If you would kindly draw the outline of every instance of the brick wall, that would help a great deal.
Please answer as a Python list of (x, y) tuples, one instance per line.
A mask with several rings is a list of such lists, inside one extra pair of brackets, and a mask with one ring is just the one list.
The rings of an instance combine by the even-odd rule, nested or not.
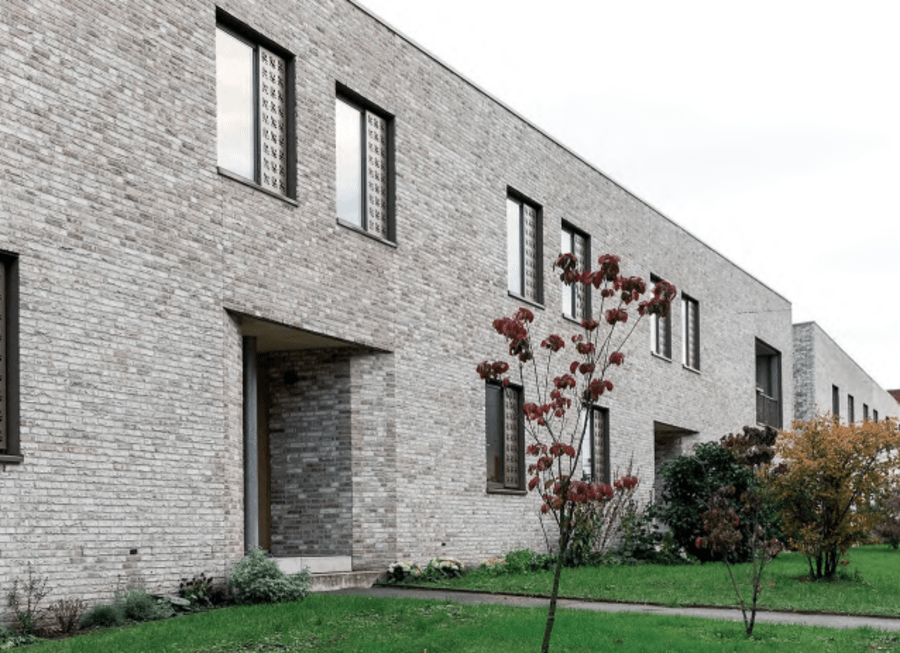
[[(542, 205), (545, 305), (537, 308), (536, 332), (569, 331), (551, 271), (563, 219), (590, 235), (594, 254), (622, 254), (626, 274), (659, 275), (700, 302), (702, 369), (698, 374), (681, 366), (681, 306), (674, 307), (672, 362), (651, 356), (647, 324), (637, 327), (608, 399), (612, 470), (633, 467), (644, 480), (655, 476), (654, 422), (664, 423), (712, 440), (755, 420), (754, 338), (779, 350), (787, 367), (792, 357), (789, 303), (551, 139), (348, 1), (96, 2), (92, 0), (7, 0), (0, 13), (0, 249), (20, 255), (21, 439), (24, 464), (0, 466), (0, 587), (7, 586), (29, 560), (51, 577), (55, 597), (110, 598), (117, 584), (142, 582), (152, 589), (173, 590), (181, 577), (204, 571), (221, 577), (242, 549), (241, 314), (349, 343), (355, 354), (341, 363), (350, 421), (350, 524), (341, 500), (339, 524), (360, 569), (402, 557), (420, 561), (442, 554), (473, 562), (521, 546), (544, 547), (534, 497), (486, 494), (484, 453), (484, 389), (473, 366), (504, 351), (490, 321), (522, 304), (507, 292), (505, 201), (510, 187)], [(293, 53), (295, 72), (295, 203), (286, 202), (216, 173), (215, 27), (217, 6)], [(339, 225), (335, 219), (334, 93), (340, 83), (395, 116), (396, 248)], [(279, 520), (310, 506), (306, 495), (291, 508), (286, 485), (306, 492), (286, 465)], [(289, 388), (273, 388), (284, 400), (284, 419), (306, 420)], [(330, 364), (319, 361), (309, 380), (320, 380)], [(784, 397), (793, 397), (792, 377), (785, 372)], [(338, 474), (343, 498), (349, 482)]]

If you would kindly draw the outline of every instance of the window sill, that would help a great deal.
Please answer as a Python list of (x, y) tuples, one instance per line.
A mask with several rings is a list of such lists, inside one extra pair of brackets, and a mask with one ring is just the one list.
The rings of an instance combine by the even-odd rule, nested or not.
[(218, 166), (217, 171), (219, 175), (240, 183), (288, 204), (295, 207), (299, 206), (297, 201), (288, 197), (275, 192), (260, 185), (252, 180), (231, 172)]
[(531, 300), (512, 291), (508, 291), (509, 297), (513, 298), (519, 301), (528, 303), (532, 306), (541, 310), (545, 310), (545, 306), (541, 303)]
[(693, 373), (698, 375), (702, 374), (700, 370), (689, 366), (687, 364), (683, 364), (683, 369), (685, 370)]
[(336, 220), (338, 225), (345, 228), (367, 237), (377, 242), (396, 249), (399, 245), (396, 242), (382, 238), (354, 224), (338, 218)]
[(672, 363), (672, 361), (671, 357), (668, 357), (651, 350), (651, 356), (660, 360), (664, 361), (668, 363)]
[(525, 496), (529, 493), (525, 490), (518, 490), (509, 488), (493, 487), (489, 487), (485, 490), (488, 494), (507, 495), (521, 496)]
[(0, 454), (0, 464), (4, 465), (7, 464), (19, 464), (23, 462), (25, 458), (21, 455)]
[(570, 315), (563, 313), (562, 316), (563, 319), (576, 325), (580, 327), (581, 327), (581, 324), (582, 320), (574, 317)]

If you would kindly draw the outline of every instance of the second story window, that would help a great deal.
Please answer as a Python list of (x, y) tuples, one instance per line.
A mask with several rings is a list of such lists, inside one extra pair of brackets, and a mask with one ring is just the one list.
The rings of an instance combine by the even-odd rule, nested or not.
[(217, 105), (217, 160), (220, 171), (231, 174), (271, 192), (284, 196), (290, 196), (288, 168), (289, 118), (287, 107), (289, 61), (286, 57), (220, 24), (216, 31)]
[(682, 307), (683, 311), (683, 364), (688, 368), (699, 371), (700, 363), (699, 303), (686, 295), (683, 295)]
[(335, 102), (336, 136), (336, 198), (337, 216), (340, 221), (385, 240), (395, 240), (392, 217), (393, 177), (392, 172), (392, 120), (360, 98), (351, 98), (347, 95), (339, 95)]
[(508, 290), (512, 294), (538, 304), (543, 304), (541, 263), (542, 257), (542, 225), (540, 208), (515, 194), (509, 194), (507, 198), (507, 249), (508, 271)]
[[(651, 350), (654, 354), (671, 360), (672, 353), (671, 315), (672, 310), (664, 317), (657, 314), (650, 315), (651, 339)], [(651, 274), (651, 287), (663, 279)]]
[(852, 425), (855, 421), (855, 403), (853, 395), (848, 394), (847, 399), (847, 416), (848, 424)]
[[(589, 287), (579, 283), (568, 286), (562, 284), (562, 309), (563, 315), (579, 321), (591, 315)], [(571, 253), (575, 255), (578, 261), (578, 270), (583, 271), (590, 268), (590, 239), (588, 235), (564, 223), (561, 230), (561, 253)]]
[(840, 392), (838, 386), (832, 385), (832, 413), (833, 417), (838, 418), (840, 417)]
[[(607, 409), (594, 406), (582, 410), (581, 419), (587, 416), (588, 422), (582, 444), (582, 453), (581, 460), (583, 481), (610, 484), (609, 441), (609, 414)], [(579, 423), (579, 427), (583, 427), (583, 423)]]

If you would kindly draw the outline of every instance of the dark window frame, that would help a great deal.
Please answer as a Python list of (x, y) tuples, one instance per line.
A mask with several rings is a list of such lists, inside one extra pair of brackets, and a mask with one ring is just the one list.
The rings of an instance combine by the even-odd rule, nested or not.
[[(295, 77), (295, 55), (285, 48), (217, 7), (216, 12), (216, 28), (249, 45), (253, 50), (253, 121), (255, 138), (254, 153), (254, 175), (252, 179), (217, 165), (218, 174), (250, 186), (271, 196), (285, 201), (297, 207), (296, 196), (296, 172)], [(285, 122), (285, 143), (286, 191), (284, 195), (261, 184), (262, 156), (260, 114), (259, 116), (259, 90), (260, 82), (259, 49), (260, 45), (283, 59), (285, 63), (285, 96), (284, 100)]]
[(854, 396), (848, 393), (847, 398), (847, 413), (848, 425), (851, 425), (855, 423), (855, 401)]
[[(757, 338), (755, 342), (757, 423), (770, 426), (776, 429), (781, 429), (783, 425), (783, 384), (782, 357), (779, 351)], [(768, 371), (768, 378), (761, 378), (761, 371)], [(767, 419), (775, 415), (775, 420)], [(761, 362), (766, 367), (761, 369)]]
[(869, 408), (868, 404), (864, 403), (863, 404), (863, 421), (868, 422), (870, 417), (869, 414)]
[[(672, 360), (672, 312), (671, 307), (668, 313), (664, 318), (658, 314), (654, 314), (650, 316), (651, 328), (651, 352), (655, 355), (668, 361)], [(659, 327), (661, 321), (664, 321), (666, 337), (665, 342), (660, 343), (660, 331)], [(651, 285), (652, 286), (665, 280), (651, 273), (650, 277)]]
[(837, 419), (839, 419), (841, 414), (840, 411), (840, 390), (838, 386), (832, 384), (832, 416)]
[[(543, 258), (543, 209), (542, 205), (520, 192), (511, 187), (507, 187), (506, 199), (507, 203), (511, 200), (519, 204), (518, 247), (519, 251), (520, 273), (519, 285), (521, 289), (521, 293), (510, 290), (507, 285), (509, 295), (542, 308), (544, 307)], [(535, 236), (536, 298), (529, 298), (525, 293), (525, 281), (526, 275), (524, 205), (530, 206), (535, 212)]]
[[(360, 129), (361, 133), (360, 144), (361, 173), (360, 226), (338, 216), (336, 221), (342, 226), (369, 236), (392, 245), (396, 244), (395, 197), (396, 188), (395, 161), (395, 115), (340, 82), (335, 83), (335, 102), (340, 101), (360, 111)], [(386, 206), (384, 211), (387, 230), (387, 239), (368, 229), (368, 217), (367, 194), (365, 193), (367, 164), (364, 117), (367, 111), (385, 120), (386, 138), (385, 165)], [(335, 148), (335, 160), (337, 168), (337, 148)]]
[[(573, 284), (569, 286), (562, 285), (562, 293), (568, 293), (570, 304), (572, 308), (572, 313), (562, 312), (563, 316), (580, 323), (582, 319), (590, 318), (592, 314), (591, 295), (592, 285)], [(579, 262), (581, 265), (580, 269), (589, 271), (591, 267), (591, 239), (589, 234), (564, 220), (561, 224), (561, 235), (565, 234), (569, 237), (570, 245), (570, 250), (574, 255), (575, 245), (575, 237), (580, 236), (584, 243), (584, 260)], [(577, 289), (579, 285), (584, 289), (583, 306), (583, 315), (576, 315), (577, 297)]]
[[(700, 340), (700, 333), (701, 323), (699, 311), (699, 301), (685, 293), (682, 293), (683, 329), (683, 366), (688, 369), (697, 372), (701, 371)], [(690, 315), (691, 307), (693, 307), (694, 315), (694, 326), (692, 330), (690, 327)]]
[[(514, 384), (505, 385), (489, 380), (485, 385), (486, 491), (493, 494), (526, 494), (525, 467), (525, 448), (524, 391), (521, 386)], [(518, 406), (516, 413), (518, 418), (518, 464), (517, 477), (514, 484), (504, 477), (497, 480), (504, 467), (505, 453), (505, 395), (510, 392), (516, 393)], [(494, 450), (498, 449), (499, 442), (499, 457), (494, 456)]]
[(19, 358), (19, 259), (17, 254), (0, 250), (0, 265), (4, 267), (6, 284), (2, 291), (6, 302), (3, 308), (5, 327), (3, 342), (3, 359), (6, 368), (0, 373), (5, 381), (5, 387), (0, 387), (0, 391), (5, 395), (5, 422), (3, 426), (5, 437), (0, 433), (0, 465), (22, 463), (24, 459), (20, 446), (20, 404), (19, 387), (20, 383)]
[(876, 424), (877, 423), (879, 418), (877, 409), (873, 409), (873, 420)]

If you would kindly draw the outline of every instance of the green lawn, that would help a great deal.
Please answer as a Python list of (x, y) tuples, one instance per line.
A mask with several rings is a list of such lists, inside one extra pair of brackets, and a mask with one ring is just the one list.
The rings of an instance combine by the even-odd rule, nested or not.
[[(765, 587), (760, 599), (761, 605), (769, 609), (872, 615), (900, 616), (900, 552), (879, 545), (853, 548), (850, 553), (850, 565), (840, 573), (841, 578), (830, 582), (809, 582), (806, 558), (796, 553), (782, 553), (766, 568)], [(704, 565), (674, 566), (641, 565), (637, 566), (605, 566), (562, 570), (560, 596), (651, 603), (672, 606), (706, 605), (713, 606), (737, 606), (736, 598), (723, 563), (711, 563)], [(441, 587), (522, 594), (549, 595), (552, 582), (552, 571), (531, 574), (491, 576), (480, 572), (437, 584)], [(749, 597), (749, 572), (747, 566), (737, 566), (736, 578), (746, 580)]]
[[(380, 599), (356, 596), (315, 595), (300, 603), (227, 609), (48, 642), (21, 649), (26, 653), (203, 653), (286, 652), (297, 651), (443, 653), (467, 652), (516, 653), (538, 650), (547, 610), (487, 605), (472, 606), (433, 601)], [(619, 653), (710, 653), (759, 651), (792, 653), (811, 651), (818, 653), (873, 650), (900, 652), (897, 637), (868, 629), (844, 630), (759, 624), (753, 640), (745, 640), (741, 623), (639, 614), (606, 614), (562, 610), (558, 615), (552, 650), (573, 652), (607, 650)]]

